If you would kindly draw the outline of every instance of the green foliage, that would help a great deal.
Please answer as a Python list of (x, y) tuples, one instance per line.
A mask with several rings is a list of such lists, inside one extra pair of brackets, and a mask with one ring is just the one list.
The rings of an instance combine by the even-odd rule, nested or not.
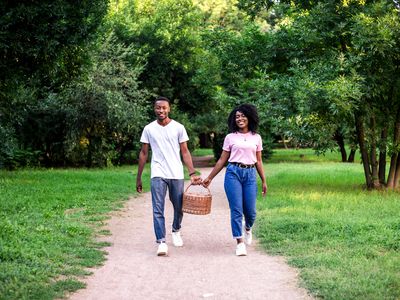
[(18, 149), (17, 142), (16, 144), (15, 134), (12, 128), (7, 128), (0, 125), (0, 139), (2, 142), (0, 145), (0, 169), (5, 168), (12, 168), (16, 166), (17, 162), (13, 159), (13, 155)]
[(233, 107), (242, 103), (253, 103), (258, 107), (261, 118), (260, 133), (268, 151), (276, 139), (290, 140), (294, 146), (310, 145), (322, 153), (347, 144), (354, 148), (356, 144), (355, 119), (362, 119), (368, 156), (372, 158), (377, 144), (384, 155), (389, 148), (394, 155), (400, 141), (380, 136), (395, 137), (395, 117), (399, 108), (400, 82), (398, 78), (400, 33), (398, 6), (391, 1), (303, 1), (179, 0), (111, 1), (106, 14), (107, 2), (98, 0), (72, 5), (64, 1), (5, 5), (2, 9), (5, 17), (1, 20), (0, 50), (4, 59), (0, 64), (1, 73), (12, 75), (0, 77), (0, 125), (4, 136), (10, 136), (10, 144), (4, 145), (0, 151), (2, 164), (13, 166), (32, 164), (51, 166), (71, 164), (87, 166), (117, 164), (135, 159), (140, 131), (153, 116), (148, 100), (157, 95), (167, 96), (173, 100), (176, 119), (186, 124), (190, 131), (192, 148), (198, 145), (195, 136), (202, 135), (202, 140), (212, 141), (217, 157), (220, 152), (220, 138), (226, 134), (226, 116)]
[(59, 87), (78, 73), (86, 52), (84, 45), (95, 33), (107, 9), (107, 1), (101, 0), (84, 1), (77, 3), (62, 1), (18, 2), (6, 1), (2, 3), (0, 10), (1, 19), (0, 24), (0, 51), (2, 59), (0, 63), (0, 89), (6, 88), (19, 80), (35, 83), (40, 87)]
[(79, 165), (83, 163), (89, 166), (102, 166), (126, 162), (128, 151), (136, 151), (140, 148), (137, 143), (147, 114), (147, 105), (146, 100), (148, 96), (147, 91), (140, 88), (138, 80), (142, 67), (139, 62), (132, 63), (137, 56), (136, 50), (119, 42), (112, 32), (101, 41), (99, 50), (94, 55), (94, 62), (93, 69), (89, 72), (85, 81), (76, 83), (68, 88), (64, 93), (67, 116), (68, 137), (66, 143), (67, 148), (66, 155), (73, 163)]
[(0, 151), (0, 160), (4, 166), (10, 168), (27, 165), (37, 165), (54, 160), (54, 156), (63, 156), (61, 142), (62, 128), (64, 124), (63, 111), (59, 109), (60, 104), (55, 103), (53, 93), (57, 93), (68, 84), (82, 72), (82, 67), (88, 63), (88, 45), (93, 39), (107, 9), (107, 1), (99, 0), (81, 2), (77, 4), (69, 1), (13, 2), (7, 1), (2, 4), (0, 10), (1, 17), (0, 24), (0, 95), (0, 126), (12, 135), (8, 143), (12, 143), (12, 147), (6, 145), (7, 151)]
[[(258, 76), (251, 75), (259, 84), (259, 92), (253, 95), (261, 99), (264, 94), (267, 102), (272, 102), (272, 125), (278, 135), (291, 138), (293, 143), (311, 145), (322, 152), (336, 147), (333, 139), (340, 145), (345, 137), (346, 142), (354, 145), (356, 140), (355, 119), (362, 119), (360, 129), (368, 128), (357, 143), (365, 145), (361, 152), (370, 151), (364, 157), (374, 157), (378, 141), (383, 155), (387, 154), (384, 145), (390, 144), (386, 139), (383, 131), (395, 132), (395, 120), (398, 109), (399, 81), (397, 76), (399, 64), (399, 14), (392, 2), (382, 1), (367, 2), (361, 1), (336, 1), (330, 2), (312, 1), (239, 1), (239, 6), (254, 16), (262, 17), (271, 22), (272, 30), (265, 32), (264, 47), (270, 55), (265, 57)], [(366, 171), (373, 168), (372, 161), (364, 161)], [(367, 179), (366, 183), (371, 188), (371, 182)]]
[(195, 86), (192, 81), (202, 61), (201, 57), (204, 52), (201, 49), (201, 42), (199, 33), (200, 17), (199, 11), (194, 7), (191, 1), (184, 0), (176, 1), (158, 1), (148, 0), (135, 3), (136, 10), (131, 18), (131, 23), (126, 25), (129, 30), (117, 31), (119, 37), (142, 51), (146, 56), (146, 63), (140, 78), (142, 85), (154, 94), (166, 96), (178, 104), (179, 109), (193, 115), (195, 111), (204, 112), (204, 106), (209, 99), (202, 97), (205, 92)]

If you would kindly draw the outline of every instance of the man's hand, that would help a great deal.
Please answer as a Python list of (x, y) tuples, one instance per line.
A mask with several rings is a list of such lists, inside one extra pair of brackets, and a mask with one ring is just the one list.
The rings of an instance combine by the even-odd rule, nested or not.
[(191, 180), (191, 184), (195, 185), (199, 185), (202, 184), (202, 180), (201, 177), (198, 176), (194, 174), (194, 176), (193, 174), (190, 178)]
[(136, 190), (138, 193), (142, 193), (143, 189), (142, 188), (142, 180), (139, 178), (137, 178), (136, 183)]

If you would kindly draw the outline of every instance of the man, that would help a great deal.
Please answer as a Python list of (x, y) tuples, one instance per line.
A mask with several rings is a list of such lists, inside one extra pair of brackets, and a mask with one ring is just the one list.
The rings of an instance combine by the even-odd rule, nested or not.
[(187, 146), (188, 136), (186, 131), (183, 125), (169, 118), (170, 106), (169, 98), (159, 97), (154, 101), (154, 108), (156, 120), (145, 126), (140, 140), (142, 147), (139, 156), (138, 173), (137, 175), (136, 188), (139, 193), (143, 192), (141, 176), (148, 156), (149, 144), (152, 150), (151, 167), (151, 189), (153, 213), (153, 221), (156, 240), (158, 244), (157, 255), (162, 256), (168, 254), (168, 248), (165, 237), (166, 236), (164, 210), (166, 193), (168, 188), (170, 201), (172, 202), (174, 210), (174, 217), (172, 227), (172, 239), (174, 246), (179, 247), (183, 246), (182, 238), (180, 234), (181, 224), (183, 216), (182, 207), (182, 202), (184, 187), (184, 176), (183, 167), (180, 154), (188, 170), (192, 184), (201, 184), (201, 178), (197, 176), (192, 162), (192, 158)]

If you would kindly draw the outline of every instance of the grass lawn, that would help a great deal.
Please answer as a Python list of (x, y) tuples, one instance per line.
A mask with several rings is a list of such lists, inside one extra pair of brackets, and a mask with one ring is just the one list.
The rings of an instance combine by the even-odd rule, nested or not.
[[(277, 159), (287, 156), (287, 150), (282, 150), (275, 154), (265, 167), (269, 189), (267, 198), (258, 200), (258, 216), (255, 232), (262, 246), (270, 253), (286, 256), (290, 264), (300, 269), (300, 274), (304, 285), (315, 295), (325, 299), (400, 299), (400, 194), (389, 191), (367, 191), (363, 189), (364, 177), (361, 164), (333, 163), (331, 158), (321, 161), (321, 157), (311, 158), (306, 155), (301, 159), (308, 159), (307, 163), (286, 163), (287, 159)], [(297, 155), (288, 159), (288, 161), (298, 160)]]
[[(315, 295), (325, 299), (400, 299), (400, 197), (398, 193), (382, 191), (367, 192), (363, 189), (364, 179), (361, 164), (341, 164), (337, 153), (316, 157), (311, 149), (278, 150), (265, 166), (269, 188), (267, 198), (258, 200), (258, 215), (255, 232), (263, 247), (270, 253), (287, 256), (289, 263), (299, 268), (303, 284)], [(102, 227), (108, 212), (119, 208), (129, 195), (134, 195), (136, 166), (90, 170), (23, 170), (12, 172), (0, 171), (0, 299), (52, 299), (61, 297), (67, 291), (73, 291), (83, 286), (78, 277), (87, 273), (87, 268), (101, 264), (104, 260), (103, 243), (96, 242), (95, 236), (109, 234)], [(145, 190), (149, 190), (149, 163), (143, 176)], [(196, 155), (209, 155), (208, 150)]]
[(213, 150), (209, 148), (199, 148), (195, 149), (192, 153), (192, 156), (206, 156), (213, 155)]
[[(51, 299), (62, 296), (64, 291), (74, 291), (84, 285), (75, 278), (80, 275), (87, 274), (86, 268), (101, 264), (104, 260), (104, 254), (101, 248), (107, 244), (95, 242), (94, 236), (108, 234), (102, 227), (106, 213), (118, 208), (129, 195), (134, 193), (135, 177), (132, 171), (136, 172), (137, 166), (91, 170), (80, 169), (54, 170), (24, 170), (12, 172), (0, 171), (0, 299)], [(147, 191), (149, 183), (144, 181)], [(143, 180), (149, 177), (144, 173)]]

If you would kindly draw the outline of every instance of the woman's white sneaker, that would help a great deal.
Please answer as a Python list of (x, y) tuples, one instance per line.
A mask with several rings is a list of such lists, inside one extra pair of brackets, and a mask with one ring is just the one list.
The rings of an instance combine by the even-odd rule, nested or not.
[(173, 245), (176, 247), (181, 247), (183, 246), (183, 242), (180, 232), (172, 232), (172, 237)]
[(245, 242), (247, 245), (251, 245), (252, 241), (252, 230), (251, 228), (248, 232), (244, 227), (244, 238)]
[(239, 256), (245, 256), (247, 255), (246, 246), (242, 241), (241, 243), (237, 244), (236, 249), (236, 255)]
[(168, 253), (168, 247), (166, 243), (164, 242), (160, 242), (157, 251), (157, 256), (166, 256)]

